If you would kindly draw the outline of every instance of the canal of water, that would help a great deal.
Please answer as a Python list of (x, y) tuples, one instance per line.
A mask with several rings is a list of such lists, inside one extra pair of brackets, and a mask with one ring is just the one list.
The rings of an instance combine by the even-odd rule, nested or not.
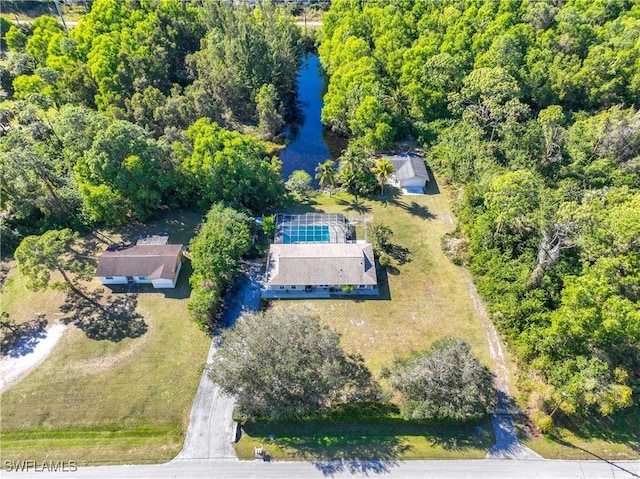
[(294, 170), (305, 170), (314, 178), (316, 166), (328, 159), (334, 159), (338, 157), (346, 146), (346, 140), (322, 126), (321, 119), (321, 111), (323, 104), (323, 96), (326, 91), (326, 79), (317, 55), (313, 53), (308, 53), (304, 56), (298, 77), (298, 107), (300, 111), (300, 118), (297, 123), (288, 127), (287, 132), (289, 143), (285, 149), (279, 155), (283, 163), (282, 176), (286, 180)]

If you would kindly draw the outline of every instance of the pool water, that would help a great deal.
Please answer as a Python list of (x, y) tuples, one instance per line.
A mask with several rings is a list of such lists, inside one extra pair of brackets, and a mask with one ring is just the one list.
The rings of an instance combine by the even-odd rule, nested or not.
[(282, 231), (282, 244), (305, 243), (330, 243), (330, 238), (329, 227), (320, 225), (307, 225), (309, 226), (284, 227)]

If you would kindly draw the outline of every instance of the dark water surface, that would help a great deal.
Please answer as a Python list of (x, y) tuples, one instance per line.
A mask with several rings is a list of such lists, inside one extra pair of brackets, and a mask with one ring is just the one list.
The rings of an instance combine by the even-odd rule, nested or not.
[(317, 54), (308, 53), (304, 56), (298, 77), (299, 107), (301, 114), (299, 124), (288, 127), (287, 134), (290, 142), (280, 155), (283, 165), (282, 175), (286, 180), (294, 170), (305, 170), (314, 178), (316, 166), (328, 159), (336, 159), (347, 144), (344, 139), (324, 128), (320, 120), (323, 103), (322, 97), (326, 89), (325, 79)]

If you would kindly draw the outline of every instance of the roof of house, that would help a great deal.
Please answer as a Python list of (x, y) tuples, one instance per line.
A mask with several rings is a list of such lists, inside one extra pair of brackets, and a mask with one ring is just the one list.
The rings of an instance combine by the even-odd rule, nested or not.
[(268, 283), (275, 286), (298, 285), (369, 285), (377, 285), (377, 280), (372, 245), (367, 243), (306, 244), (273, 244), (270, 248), (267, 276)]
[(100, 277), (145, 276), (151, 279), (174, 279), (178, 259), (182, 253), (182, 245), (161, 245), (153, 244), (151, 245), (138, 245), (104, 252), (99, 259), (96, 275)]
[(389, 158), (393, 164), (396, 171), (396, 177), (399, 182), (417, 177), (430, 181), (429, 177), (423, 158), (415, 154), (405, 153), (406, 154), (391, 156)]
[(152, 235), (143, 235), (139, 237), (136, 243), (138, 245), (164, 245), (168, 244), (169, 235), (165, 233), (166, 234)]

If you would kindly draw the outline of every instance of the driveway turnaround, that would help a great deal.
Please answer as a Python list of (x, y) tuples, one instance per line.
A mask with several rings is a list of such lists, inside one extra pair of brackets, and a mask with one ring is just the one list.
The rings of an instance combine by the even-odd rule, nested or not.
[(601, 461), (516, 460), (480, 460), (402, 461), (331, 462), (313, 463), (309, 462), (213, 461), (192, 460), (174, 461), (163, 465), (107, 466), (79, 468), (72, 475), (32, 468), (18, 474), (9, 474), (11, 462), (3, 462), (4, 473), (1, 477), (38, 478), (57, 478), (67, 475), (76, 479), (148, 479), (183, 478), (245, 479), (256, 478), (265, 479), (364, 478), (449, 479), (471, 478), (478, 479), (570, 479), (620, 479), (640, 477), (640, 461), (619, 462), (615, 465)]

